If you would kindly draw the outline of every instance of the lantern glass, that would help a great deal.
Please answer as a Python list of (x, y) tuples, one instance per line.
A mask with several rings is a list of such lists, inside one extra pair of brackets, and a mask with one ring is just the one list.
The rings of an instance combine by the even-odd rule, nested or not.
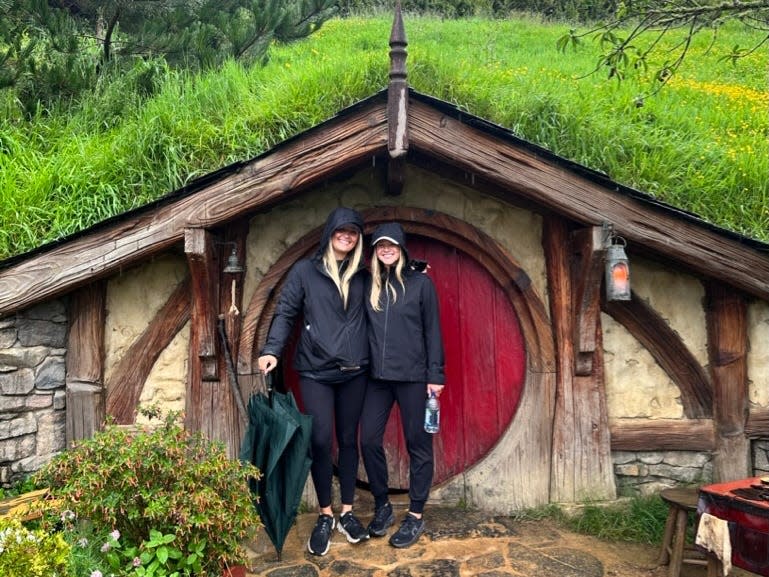
[(629, 263), (623, 247), (620, 245), (611, 245), (607, 251), (605, 283), (606, 283), (606, 297), (607, 301), (626, 301), (631, 300), (630, 277)]

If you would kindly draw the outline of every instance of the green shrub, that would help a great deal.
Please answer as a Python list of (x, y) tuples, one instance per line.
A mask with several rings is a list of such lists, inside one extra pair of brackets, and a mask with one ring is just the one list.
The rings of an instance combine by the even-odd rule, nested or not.
[(49, 534), (41, 530), (30, 530), (23, 526), (19, 520), (11, 518), (0, 518), (0, 575), (7, 576), (44, 577), (65, 577), (69, 575), (67, 568), (70, 548), (60, 533)]
[(133, 545), (123, 538), (117, 529), (107, 533), (95, 531), (92, 523), (72, 519), (63, 523), (62, 534), (71, 547), (69, 562), (70, 575), (79, 576), (109, 575), (115, 577), (163, 577), (200, 576), (205, 575), (203, 565), (208, 555), (205, 542), (201, 542), (182, 552), (176, 546), (177, 537), (173, 534), (164, 534), (151, 529), (149, 541), (145, 541), (138, 546)]
[(177, 421), (178, 414), (169, 414), (158, 428), (131, 430), (108, 424), (105, 430), (58, 456), (37, 474), (37, 481), (48, 485), (59, 508), (69, 510), (81, 521), (90, 523), (95, 533), (105, 534), (118, 530), (125, 547), (139, 546), (138, 553), (147, 553), (158, 534), (173, 536), (173, 548), (184, 553), (196, 550), (204, 543), (206, 556), (202, 569), (216, 573), (224, 564), (243, 563), (245, 556), (240, 544), (260, 523), (246, 482), (261, 475), (254, 466), (229, 459), (222, 444), (209, 442), (201, 434), (187, 432)]
[(36, 487), (32, 476), (27, 476), (14, 483), (9, 488), (4, 488), (0, 487), (0, 499), (6, 499), (18, 496), (42, 487)]

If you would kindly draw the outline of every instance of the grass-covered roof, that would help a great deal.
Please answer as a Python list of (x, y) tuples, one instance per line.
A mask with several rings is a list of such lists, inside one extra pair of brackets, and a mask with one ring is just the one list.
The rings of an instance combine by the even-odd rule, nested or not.
[[(735, 67), (719, 58), (736, 43), (747, 44), (744, 32), (736, 28), (721, 32), (735, 36), (720, 49), (696, 42), (683, 69), (657, 95), (639, 99), (655, 87), (652, 78), (608, 80), (601, 74), (588, 75), (597, 60), (598, 46), (588, 45), (578, 52), (558, 53), (555, 41), (568, 27), (523, 20), (445, 20), (406, 16), (408, 83), (414, 88), (512, 130), (515, 134), (672, 205), (697, 214), (713, 224), (758, 240), (769, 241), (769, 92), (766, 85), (767, 53), (758, 51)], [(156, 199), (204, 174), (257, 155), (336, 114), (340, 110), (385, 88), (388, 80), (390, 16), (378, 18), (333, 20), (307, 39), (287, 46), (273, 45), (266, 64), (247, 68), (232, 62), (220, 70), (194, 76), (140, 68), (63, 113), (24, 120), (9, 100), (0, 112), (7, 127), (0, 136), (0, 259), (21, 253)], [(135, 88), (145, 85), (148, 74), (155, 79), (149, 94)]]

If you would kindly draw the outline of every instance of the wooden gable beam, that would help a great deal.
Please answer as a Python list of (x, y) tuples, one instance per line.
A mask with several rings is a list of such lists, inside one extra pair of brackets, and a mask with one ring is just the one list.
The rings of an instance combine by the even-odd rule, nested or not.
[(591, 227), (572, 232), (572, 248), (575, 256), (573, 277), (574, 281), (573, 291), (574, 295), (573, 305), (574, 319), (574, 350), (575, 374), (582, 376), (591, 374), (593, 369), (593, 361), (596, 348), (596, 327), (599, 321), (601, 297), (600, 292), (603, 275), (606, 250), (604, 246), (604, 233), (602, 227)]
[(402, 191), (405, 181), (405, 160), (408, 149), (408, 90), (406, 66), (407, 42), (402, 18), (400, 1), (396, 5), (395, 16), (390, 38), (390, 80), (388, 88), (387, 114), (388, 130), (388, 150), (389, 156), (387, 180), (387, 193), (393, 195), (399, 195)]
[(246, 214), (260, 210), (293, 192), (307, 188), (324, 181), (341, 170), (368, 162), (372, 156), (384, 153), (387, 145), (386, 113), (384, 103), (376, 99), (342, 117), (335, 118), (322, 125), (322, 129), (308, 131), (301, 139), (295, 139), (225, 175), (195, 193), (125, 218), (21, 261), (0, 271), (0, 316), (71, 291), (75, 288), (107, 276), (183, 242), (185, 228), (203, 227), (213, 229), (224, 225)]
[(203, 229), (185, 229), (185, 251), (191, 276), (192, 302), (190, 356), (191, 362), (199, 362), (199, 372), (191, 366), (191, 371), (203, 381), (215, 381), (219, 379), (218, 362), (218, 346), (219, 274), (219, 261), (215, 248), (215, 240), (211, 233)]
[(738, 240), (717, 233), (703, 226), (676, 216), (674, 212), (661, 210), (569, 171), (562, 166), (514, 143), (503, 141), (493, 134), (478, 130), (425, 103), (412, 99), (409, 109), (409, 136), (410, 150), (462, 170), (474, 180), (483, 181), (500, 190), (499, 196), (504, 199), (508, 191), (538, 207), (541, 212), (553, 212), (581, 224), (597, 226), (607, 221), (631, 245), (637, 245), (667, 260), (677, 261), (696, 273), (719, 280), (765, 300), (769, 300), (769, 255), (747, 247)]

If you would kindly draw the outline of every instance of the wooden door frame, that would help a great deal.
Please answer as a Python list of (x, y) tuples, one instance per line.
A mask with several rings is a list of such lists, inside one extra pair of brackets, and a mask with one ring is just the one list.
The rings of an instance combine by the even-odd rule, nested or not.
[[(368, 234), (378, 223), (398, 221), (407, 233), (434, 239), (464, 252), (474, 259), (497, 281), (509, 300), (518, 317), (526, 348), (526, 376), (518, 410), (508, 429), (487, 456), (467, 470), (444, 483), (442, 488), (447, 497), (459, 490), (470, 495), (474, 504), (498, 509), (501, 501), (503, 508), (514, 510), (548, 503), (555, 387), (555, 350), (550, 321), (545, 306), (525, 271), (496, 240), (465, 221), (431, 210), (401, 206), (372, 208), (362, 211)], [(258, 352), (265, 340), (282, 285), (291, 267), (297, 260), (316, 252), (323, 226), (309, 232), (288, 249), (270, 268), (259, 283), (244, 314), (238, 363), (239, 380), (244, 388), (254, 389)], [(508, 483), (500, 483), (500, 479), (508, 479)]]

